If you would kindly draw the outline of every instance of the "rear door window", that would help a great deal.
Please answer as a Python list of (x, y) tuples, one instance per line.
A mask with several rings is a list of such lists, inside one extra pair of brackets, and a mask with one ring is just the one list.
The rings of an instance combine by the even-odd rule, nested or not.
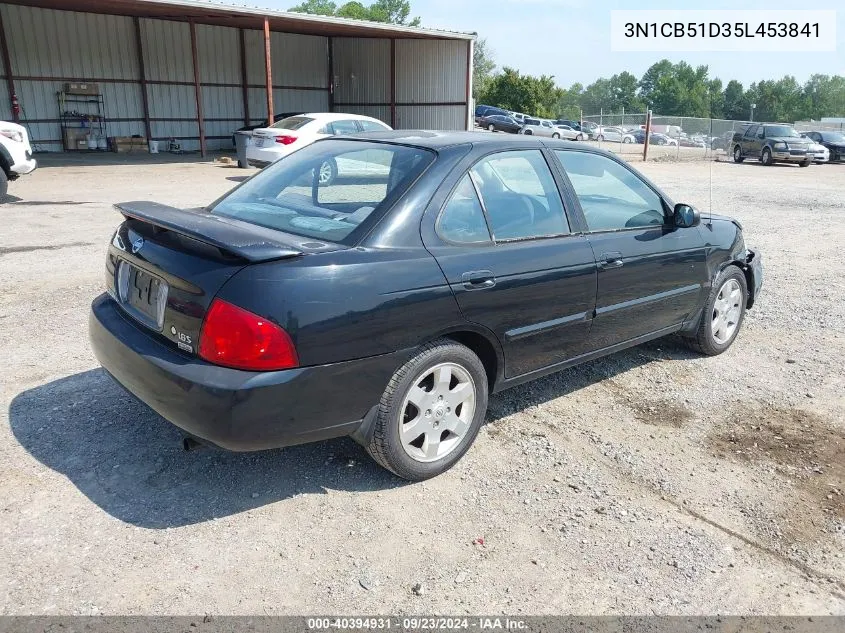
[(483, 159), (470, 170), (470, 174), (480, 194), (493, 237), (496, 241), (545, 237), (570, 233), (559, 191), (541, 150), (528, 150), (496, 153)]
[(385, 131), (389, 129), (386, 125), (378, 122), (366, 120), (361, 120), (359, 122), (364, 131)]

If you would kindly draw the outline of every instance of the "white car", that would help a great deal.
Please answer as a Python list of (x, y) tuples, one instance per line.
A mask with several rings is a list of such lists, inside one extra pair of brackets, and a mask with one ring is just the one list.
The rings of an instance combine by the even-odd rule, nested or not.
[(555, 125), (555, 131), (558, 135), (555, 137), (570, 140), (582, 141), (587, 139), (587, 134), (583, 132), (578, 131), (567, 125)]
[(805, 134), (800, 135), (811, 143), (810, 144), (809, 153), (813, 155), (815, 163), (827, 163), (830, 159), (830, 151), (822, 145), (816, 142), (811, 138)]
[(8, 181), (17, 179), (21, 175), (28, 174), (35, 170), (37, 166), (36, 160), (32, 158), (32, 151), (27, 133), (24, 127), (10, 122), (0, 121), (0, 201), (4, 198), (8, 190)]
[[(255, 129), (247, 146), (247, 160), (249, 165), (262, 168), (291, 153), (319, 139), (335, 135), (344, 135), (362, 132), (388, 131), (393, 129), (377, 119), (361, 115), (338, 113), (308, 113), (283, 119), (268, 127)], [(321, 184), (327, 184), (337, 176), (337, 169), (335, 165), (327, 162), (319, 176)]]

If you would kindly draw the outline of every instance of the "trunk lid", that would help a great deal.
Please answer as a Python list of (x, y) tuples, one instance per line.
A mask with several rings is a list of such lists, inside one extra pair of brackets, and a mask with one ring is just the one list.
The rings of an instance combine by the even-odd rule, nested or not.
[(342, 248), (206, 212), (200, 209), (182, 210), (150, 202), (130, 202), (115, 205), (125, 218), (112, 239), (106, 261), (106, 282), (108, 292), (128, 315), (150, 331), (186, 353), (195, 354), (204, 317), (213, 299), (223, 285), (244, 267), (256, 263), (296, 258), (311, 252), (322, 252)]

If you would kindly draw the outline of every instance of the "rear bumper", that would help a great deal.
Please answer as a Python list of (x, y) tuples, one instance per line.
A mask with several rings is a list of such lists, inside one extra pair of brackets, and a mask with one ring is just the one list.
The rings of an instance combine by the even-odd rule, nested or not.
[(89, 336), (96, 357), (107, 372), (124, 388), (170, 422), (200, 440), (233, 451), (263, 450), (349, 435), (356, 431), (371, 408), (377, 404), (393, 373), (410, 355), (404, 352), (328, 365), (273, 372), (248, 372), (215, 366), (184, 354), (157, 340), (124, 314), (108, 295), (102, 295), (93, 301), (89, 318)]

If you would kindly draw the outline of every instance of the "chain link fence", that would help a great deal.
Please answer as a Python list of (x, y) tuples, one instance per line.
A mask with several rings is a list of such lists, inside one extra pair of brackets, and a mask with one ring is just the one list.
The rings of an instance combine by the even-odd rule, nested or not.
[[(715, 160), (726, 153), (734, 133), (745, 129), (751, 122), (745, 121), (675, 116), (664, 116), (653, 113), (651, 121), (651, 133), (648, 155), (649, 159), (666, 160)], [(599, 126), (593, 130), (592, 140), (602, 147), (621, 154), (642, 154), (644, 149), (642, 142), (643, 135), (634, 134), (645, 129), (647, 113), (602, 113), (597, 115), (584, 116), (582, 120)]]

